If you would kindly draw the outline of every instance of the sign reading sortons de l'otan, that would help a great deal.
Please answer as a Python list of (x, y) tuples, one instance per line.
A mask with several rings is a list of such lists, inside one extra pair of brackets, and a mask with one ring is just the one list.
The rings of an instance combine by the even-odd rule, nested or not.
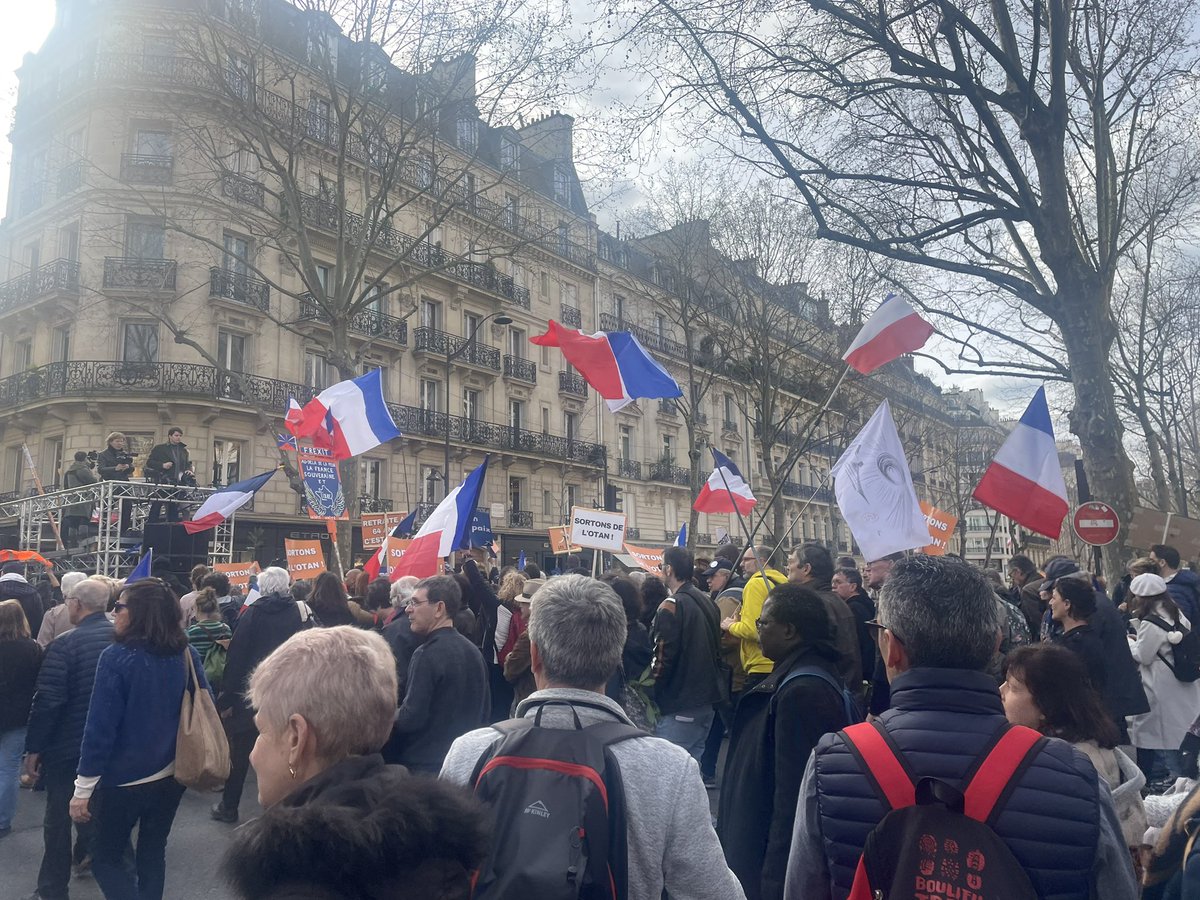
[(578, 546), (614, 552), (623, 551), (626, 520), (626, 515), (619, 513), (573, 507), (570, 526), (570, 538), (572, 543)]

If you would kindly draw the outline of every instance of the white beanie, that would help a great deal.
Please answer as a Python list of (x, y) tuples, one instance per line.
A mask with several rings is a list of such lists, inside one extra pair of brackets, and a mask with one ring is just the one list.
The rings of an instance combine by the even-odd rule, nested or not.
[(1160, 575), (1151, 573), (1142, 573), (1131, 579), (1130, 588), (1131, 593), (1140, 597), (1150, 597), (1167, 593), (1167, 584)]

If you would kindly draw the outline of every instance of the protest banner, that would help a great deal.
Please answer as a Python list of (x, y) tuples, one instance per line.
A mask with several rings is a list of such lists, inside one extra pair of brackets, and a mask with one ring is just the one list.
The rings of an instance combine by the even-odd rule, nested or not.
[(387, 539), (388, 548), (386, 558), (386, 565), (389, 570), (394, 567), (400, 560), (411, 543), (411, 539), (404, 539), (389, 536)]
[(388, 536), (404, 518), (403, 513), (393, 512), (386, 513), (364, 513), (362, 517), (362, 546), (364, 550), (378, 550), (383, 544), (384, 538)]
[(661, 577), (662, 572), (663, 550), (640, 547), (625, 543), (624, 547), (625, 553), (631, 557), (644, 569), (654, 575)]
[(251, 576), (259, 573), (260, 569), (259, 564), (255, 561), (241, 563), (214, 563), (211, 568), (215, 572), (224, 574), (229, 579), (230, 585), (240, 587), (245, 591), (249, 585)]
[(349, 519), (349, 510), (342, 489), (338, 464), (331, 451), (326, 449), (306, 446), (301, 448), (297, 455), (299, 468), (304, 485), (306, 504), (309, 517), (313, 519)]
[(931, 539), (931, 543), (922, 548), (921, 552), (925, 554), (939, 556), (947, 553), (949, 540), (953, 535), (958, 522), (958, 518), (922, 500), (920, 504), (920, 508), (925, 517)]
[(623, 549), (626, 520), (625, 514), (583, 508), (573, 507), (570, 528), (570, 541), (579, 546), (619, 553)]
[(559, 526), (548, 529), (552, 553), (556, 555), (579, 552), (582, 548), (579, 546), (572, 544), (569, 534), (569, 526)]
[(306, 540), (284, 539), (285, 553), (288, 569), (293, 579), (308, 578), (313, 578), (327, 571), (325, 558), (322, 545), (320, 540)]
[(491, 516), (488, 510), (476, 509), (473, 513), (468, 535), (468, 545), (472, 548), (485, 548), (490, 547), (494, 540), (491, 524)]

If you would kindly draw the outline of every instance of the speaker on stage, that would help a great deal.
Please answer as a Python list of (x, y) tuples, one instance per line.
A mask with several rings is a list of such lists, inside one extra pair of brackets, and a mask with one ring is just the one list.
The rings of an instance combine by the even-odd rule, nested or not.
[(153, 549), (155, 570), (163, 566), (187, 584), (190, 571), (194, 565), (207, 563), (209, 541), (212, 531), (208, 530), (194, 534), (188, 534), (181, 524), (173, 523), (148, 523), (145, 529), (142, 546), (143, 555), (148, 549)]

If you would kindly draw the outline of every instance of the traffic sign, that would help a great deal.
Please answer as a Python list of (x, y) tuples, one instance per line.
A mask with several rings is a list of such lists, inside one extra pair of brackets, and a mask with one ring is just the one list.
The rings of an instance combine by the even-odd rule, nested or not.
[(1101, 502), (1087, 502), (1078, 507), (1072, 519), (1073, 528), (1077, 536), (1086, 543), (1093, 546), (1103, 546), (1111, 543), (1116, 539), (1120, 526), (1120, 522), (1116, 512), (1111, 506)]

